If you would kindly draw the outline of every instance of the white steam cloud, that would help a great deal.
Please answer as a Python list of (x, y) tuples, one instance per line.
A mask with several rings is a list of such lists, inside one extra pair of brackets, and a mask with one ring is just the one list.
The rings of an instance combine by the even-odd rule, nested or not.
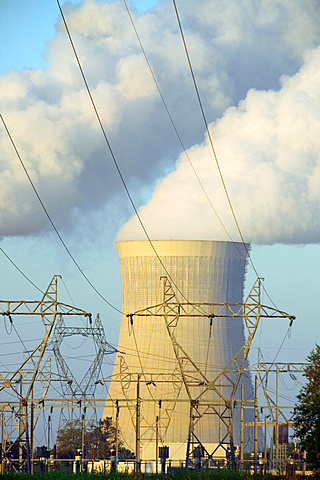
[[(303, 244), (320, 242), (320, 47), (307, 55), (305, 63), (295, 76), (282, 78), (282, 87), (279, 92), (250, 90), (245, 100), (240, 102), (238, 108), (230, 107), (219, 121), (210, 125), (210, 132), (214, 142), (225, 180), (243, 235), (247, 241), (266, 244), (277, 243), (290, 243)], [(177, 168), (158, 184), (149, 203), (139, 209), (139, 213), (152, 239), (172, 238), (229, 240), (229, 238), (220, 224), (198, 183), (185, 155), (181, 154), (177, 164)], [(239, 238), (221, 182), (209, 142), (207, 137), (205, 142), (190, 149), (188, 154), (215, 208), (231, 237), (235, 240)], [(133, 217), (119, 230), (118, 239), (144, 239), (137, 217)]]
[[(278, 242), (306, 243), (319, 241), (319, 150), (320, 102), (319, 83), (320, 6), (318, 0), (276, 0), (272, 2), (243, 0), (185, 0), (179, 8), (191, 58), (218, 155), (234, 207), (246, 240), (265, 243)], [(54, 38), (47, 45), (48, 68), (3, 72), (0, 77), (0, 109), (33, 181), (47, 209), (60, 228), (71, 226), (73, 215), (89, 216), (96, 211), (109, 211), (112, 217), (114, 201), (128, 215), (128, 203), (122, 186), (104, 142), (77, 67), (63, 25), (58, 21)], [(145, 188), (174, 168), (174, 161), (181, 152), (181, 146), (173, 131), (147, 67), (123, 4), (87, 0), (75, 5), (67, 3), (64, 7), (66, 18), (104, 126), (123, 175), (136, 202), (142, 204)], [(163, 1), (159, 6), (142, 15), (132, 12), (136, 26), (168, 106), (194, 165), (215, 207), (233, 238), (238, 240), (207, 141), (203, 145), (203, 126), (171, 1)], [(174, 171), (158, 185), (148, 205), (141, 208), (141, 216), (153, 238), (221, 238), (225, 236), (182, 153)], [(0, 134), (0, 236), (35, 234), (49, 225), (37, 201), (3, 128)], [(121, 238), (143, 238), (141, 229), (132, 219), (120, 232)]]

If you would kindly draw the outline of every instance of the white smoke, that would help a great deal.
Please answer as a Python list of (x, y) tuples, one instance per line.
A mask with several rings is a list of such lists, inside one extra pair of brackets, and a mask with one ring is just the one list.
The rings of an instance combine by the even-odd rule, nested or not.
[[(279, 92), (250, 90), (245, 100), (240, 102), (239, 106), (228, 108), (222, 118), (210, 126), (210, 130), (230, 197), (243, 234), (247, 241), (264, 244), (279, 243), (307, 244), (320, 242), (320, 75), (320, 46), (306, 56), (305, 63), (295, 76), (282, 78), (282, 87)], [(158, 184), (150, 201), (138, 211), (152, 239), (172, 239), (210, 239), (229, 240), (200, 187), (186, 157), (183, 153), (178, 160), (176, 169)], [(235, 240), (239, 238), (220, 179), (207, 136), (205, 142), (190, 149), (188, 154), (218, 214), (231, 237)], [(136, 217), (132, 217), (120, 230), (118, 239), (144, 239), (144, 234)]]
[[(179, 6), (181, 18), (204, 105), (210, 122), (224, 115), (212, 128), (217, 150), (240, 224), (249, 241), (316, 241), (317, 218), (307, 240), (305, 233), (317, 208), (317, 168), (309, 159), (307, 175), (301, 165), (302, 178), (309, 176), (308, 182), (296, 184), (298, 177), (294, 165), (303, 163), (303, 147), (296, 144), (305, 137), (305, 157), (311, 150), (312, 122), (316, 122), (318, 103), (316, 78), (312, 95), (306, 72), (316, 60), (316, 50), (297, 75), (304, 53), (319, 45), (319, 28), (320, 6), (317, 1), (279, 0), (273, 2), (238, 0), (202, 0), (198, 2), (187, 0)], [(2, 73), (0, 77), (0, 109), (33, 181), (48, 211), (61, 226), (68, 226), (73, 214), (85, 216), (108, 207), (111, 215), (114, 198), (118, 201), (117, 210), (128, 211), (127, 200), (98, 126), (63, 26), (59, 19), (54, 37), (47, 45), (46, 58), (49, 64), (47, 69), (27, 69)], [(89, 0), (73, 5), (69, 3), (63, 6), (69, 27), (102, 120), (123, 175), (135, 200), (141, 203), (141, 191), (172, 169), (181, 147), (167, 118), (122, 2), (102, 2)], [(192, 157), (214, 204), (233, 235), (232, 220), (225, 217), (224, 199), (213, 165), (209, 174), (204, 160), (213, 161), (206, 145), (196, 146), (203, 138), (203, 127), (171, 1), (165, 1), (145, 14), (133, 13), (136, 26), (176, 125), (187, 148), (191, 147)], [(0, 235), (21, 235), (35, 233), (49, 225), (3, 129), (0, 134)], [(208, 207), (198, 186), (189, 186), (190, 172), (181, 155), (176, 172), (177, 183), (171, 184), (171, 174), (154, 193), (166, 190), (168, 201), (161, 212), (169, 237), (183, 236), (180, 200), (188, 207), (190, 218), (208, 218)], [(301, 130), (297, 124), (277, 129), (276, 122), (270, 121), (269, 139), (278, 142), (278, 146), (271, 145), (263, 134), (267, 113), (261, 108), (267, 108), (285, 122), (280, 103), (290, 117), (301, 123), (302, 130), (308, 122), (308, 131), (298, 136), (293, 130)], [(303, 200), (291, 231), (276, 238), (267, 229), (281, 230), (274, 222), (288, 215), (285, 210), (296, 203), (296, 195)], [(247, 205), (248, 188), (252, 197), (258, 190), (262, 195), (256, 209)], [(223, 113), (227, 107), (238, 104), (252, 88), (259, 90), (274, 88), (275, 92), (250, 91), (245, 101)], [(251, 131), (246, 132), (243, 119), (256, 126), (255, 143)], [(258, 186), (257, 176), (262, 170), (270, 185)], [(259, 217), (272, 218), (262, 236)], [(262, 188), (268, 193), (274, 189), (273, 204), (268, 206)], [(293, 78), (284, 82), (280, 90), (279, 78), (283, 73)], [(147, 216), (144, 223), (153, 236), (154, 229)], [(313, 137), (313, 158), (316, 157), (317, 135)], [(232, 157), (237, 160), (238, 175), (230, 163)], [(290, 157), (289, 167), (282, 166), (286, 154)], [(215, 220), (209, 208), (210, 229)], [(275, 201), (285, 197), (287, 202), (280, 205)], [(298, 80), (304, 95), (298, 96)], [(249, 224), (257, 224), (254, 230), (246, 230)], [(250, 174), (255, 184), (248, 185)], [(306, 213), (300, 217), (304, 202)], [(278, 161), (277, 169), (273, 166), (275, 157)], [(312, 108), (307, 105), (312, 96)], [(314, 79), (317, 71), (309, 73)], [(295, 116), (293, 108), (302, 118)], [(256, 121), (264, 125), (259, 129)], [(283, 213), (273, 216), (280, 209)], [(296, 97), (290, 101), (290, 93)]]

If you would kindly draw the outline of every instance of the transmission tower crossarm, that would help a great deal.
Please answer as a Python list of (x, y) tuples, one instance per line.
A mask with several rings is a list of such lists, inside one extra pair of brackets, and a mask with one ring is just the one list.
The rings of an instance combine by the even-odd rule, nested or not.
[[(85, 311), (70, 305), (59, 302), (45, 302), (41, 300), (39, 301), (12, 301), (0, 300), (0, 314), (10, 317), (12, 315), (45, 315), (51, 313), (66, 315), (74, 315), (91, 316), (91, 314)], [(52, 307), (56, 307), (55, 311)]]
[[(201, 317), (206, 318), (210, 317), (215, 318), (245, 318), (250, 319), (256, 316), (254, 312), (256, 308), (256, 303), (245, 301), (247, 311), (245, 315), (243, 311), (243, 304), (233, 303), (205, 303), (193, 302), (185, 303), (176, 301), (166, 305), (166, 311), (167, 317), (175, 317), (179, 314), (180, 318), (186, 317), (191, 318), (197, 318)], [(289, 319), (291, 323), (296, 318), (293, 315), (275, 308), (260, 304), (260, 318), (268, 318)], [(148, 307), (134, 312), (129, 315), (136, 316), (142, 316), (163, 317), (163, 309), (164, 303)]]
[[(60, 314), (67, 315), (82, 315), (91, 319), (91, 314), (81, 309), (57, 301), (57, 279), (61, 276), (55, 275), (50, 282), (41, 300), (39, 301), (8, 301), (0, 300), (0, 314), (9, 317), (10, 322), (12, 322), (11, 315), (41, 315), (42, 321), (46, 329), (49, 329), (52, 324), (55, 320), (56, 315)], [(52, 321), (48, 320), (47, 315), (52, 314)]]
[[(0, 301), (0, 313), (9, 317), (9, 319), (12, 323), (11, 315), (40, 315), (43, 324), (45, 328), (44, 336), (42, 340), (34, 349), (12, 375), (9, 381), (3, 382), (0, 386), (0, 391), (4, 388), (10, 386), (13, 390), (12, 383), (13, 379), (17, 376), (22, 368), (31, 360), (33, 367), (33, 376), (28, 389), (27, 393), (22, 396), (26, 399), (28, 399), (32, 390), (34, 382), (39, 370), (40, 364), (44, 354), (47, 344), (50, 335), (58, 314), (69, 315), (79, 315), (92, 316), (88, 312), (69, 305), (62, 304), (57, 301), (57, 280), (59, 276), (55, 275), (52, 279), (45, 293), (40, 301)], [(15, 392), (18, 396), (20, 395), (16, 390)]]
[(260, 362), (251, 365), (247, 370), (253, 371), (274, 372), (292, 372), (290, 373), (297, 372), (303, 372), (308, 364), (309, 363), (303, 362)]

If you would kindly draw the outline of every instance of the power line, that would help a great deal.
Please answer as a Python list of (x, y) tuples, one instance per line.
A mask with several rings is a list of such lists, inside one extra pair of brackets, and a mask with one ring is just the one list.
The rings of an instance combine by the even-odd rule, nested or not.
[(122, 174), (109, 140), (104, 128), (90, 89), (74, 44), (65, 18), (60, 4), (59, 0), (57, 2), (64, 25), (75, 57), (84, 83), (88, 94), (103, 136), (108, 148), (110, 154), (123, 186), (133, 209), (137, 218), (148, 241), (157, 258), (168, 277), (181, 295), (188, 303), (190, 303), (171, 276), (169, 272), (160, 257), (154, 245), (138, 212), (137, 208), (135, 204)]
[[(186, 157), (201, 188), (218, 220), (228, 237), (235, 246), (242, 257), (245, 258), (242, 252), (238, 247), (237, 243), (233, 240), (231, 236), (213, 205), (202, 183), (192, 162), (173, 119), (160, 87), (145, 50), (128, 6), (126, 0), (123, 0), (127, 12), (142, 52), (150, 72), (170, 121)], [(247, 252), (249, 261), (257, 277), (260, 277), (251, 258), (249, 248), (248, 249), (240, 231), (241, 238)], [(218, 162), (210, 133), (207, 126), (206, 117), (205, 120), (206, 127), (217, 163)], [(262, 287), (272, 304), (277, 308), (276, 304), (275, 304), (262, 283)], [(192, 74), (195, 82), (195, 79), (190, 61), (190, 63)], [(204, 110), (202, 107), (201, 99), (200, 101), (201, 108), (204, 116)], [(200, 100), (200, 96), (196, 85), (198, 96)], [(188, 60), (190, 59), (187, 52)], [(186, 49), (186, 43), (184, 43)], [(181, 26), (180, 20), (179, 25)], [(184, 39), (183, 32), (182, 34)]]
[(21, 343), (25, 350), (26, 352), (27, 350), (27, 348), (24, 342), (20, 336), (14, 324), (12, 324), (13, 328), (15, 331)]
[[(136, 27), (129, 9), (127, 5), (126, 0), (123, 0), (132, 25), (136, 35), (143, 54), (161, 99), (178, 139), (181, 145), (191, 167), (197, 179), (199, 184), (211, 207), (222, 227), (231, 241), (235, 246), (238, 251), (243, 258), (245, 257), (239, 248), (237, 244), (232, 238), (221, 219), (214, 207), (199, 177), (189, 156), (170, 112), (161, 90), (146, 53)], [(244, 245), (251, 265), (255, 272), (257, 277), (260, 277), (255, 267), (251, 258), (249, 249), (242, 238), (242, 242)], [(265, 288), (262, 284), (262, 288), (265, 290), (266, 294), (274, 306), (277, 308), (265, 289)], [(218, 162), (214, 149), (212, 141), (211, 142), (215, 157)], [(207, 130), (210, 136), (208, 129)]]
[(198, 88), (194, 73), (185, 39), (176, 4), (175, 0), (173, 2), (180, 31), (183, 43), (189, 66), (195, 89), (205, 126), (208, 136), (211, 148), (215, 159), (219, 174), (230, 208), (239, 233), (241, 239), (246, 249), (248, 254), (249, 254), (248, 250), (238, 223), (231, 201), (227, 188), (217, 156), (215, 150), (210, 132), (208, 127), (208, 123), (206, 117)]
[[(134, 31), (148, 67), (170, 121), (189, 163), (197, 179), (199, 184), (211, 207), (222, 227), (241, 255), (244, 256), (232, 238), (214, 207), (200, 179), (188, 154), (163, 95), (141, 40), (132, 16), (127, 4), (126, 0), (123, 1)], [(181, 24), (175, 0), (173, 0), (174, 5), (179, 26), (192, 77), (203, 118), (210, 143), (218, 169), (219, 174), (226, 194), (229, 205), (243, 244), (248, 255), (249, 261), (257, 277), (259, 277), (259, 275), (252, 260), (249, 249), (245, 242), (236, 217), (226, 185), (222, 173), (218, 159), (215, 150), (202, 103), (196, 81)], [(273, 305), (277, 308), (267, 291), (263, 283), (262, 284), (263, 290)], [(287, 335), (286, 334), (280, 346), (275, 358), (276, 358), (279, 353)], [(207, 354), (208, 359), (210, 340), (211, 334), (208, 339)]]
[(155, 75), (139, 35), (126, 1), (127, 0), (123, 0), (124, 4), (130, 20), (146, 62), (159, 94), (170, 121), (177, 137), (191, 167), (197, 179), (200, 186), (210, 205), (222, 227), (232, 242), (234, 242), (213, 205), (201, 181), (191, 160), (187, 152), (187, 150), (184, 144), (170, 112)]
[[(134, 327), (132, 324), (132, 329), (134, 341), (135, 343), (136, 351), (140, 365), (141, 371), (144, 377), (145, 377), (145, 375), (141, 359), (139, 351), (136, 337)], [(147, 384), (146, 385), (150, 395), (153, 399), (154, 401), (154, 398), (151, 391), (150, 387), (147, 382)]]
[(113, 305), (99, 292), (86, 275), (74, 257), (64, 241), (50, 216), (44, 204), (41, 199), (33, 182), (26, 168), (17, 148), (6, 124), (1, 114), (0, 115), (1, 119), (8, 136), (14, 149), (17, 156), (28, 179), (37, 198), (49, 221), (52, 227), (69, 256), (82, 275), (88, 283), (104, 302), (108, 304), (112, 308), (120, 313), (123, 313), (118, 308)]
[(74, 307), (75, 303), (65, 283), (61, 275), (61, 280), (68, 295), (71, 301), (71, 303)]
[[(234, 220), (242, 242), (247, 253), (249, 261), (257, 277), (260, 277), (253, 262), (250, 255), (250, 251), (245, 241), (240, 228), (231, 200), (222, 172), (214, 146), (213, 142), (208, 125), (208, 124), (204, 109), (197, 84), (192, 65), (188, 50), (181, 23), (178, 11), (175, 0), (173, 0), (174, 7), (185, 51), (196, 94), (202, 115), (204, 122), (210, 145), (212, 150), (219, 174), (227, 199)], [(262, 287), (274, 307), (278, 309), (277, 307), (266, 290), (262, 283)]]
[[(36, 284), (31, 281), (29, 277), (22, 272), (22, 271), (13, 261), (6, 253), (1, 247), (0, 250), (11, 263), (19, 272), (25, 279), (37, 289), (40, 293), (44, 294), (44, 293)], [(2, 116), (1, 117), (2, 119)]]
[[(152, 77), (157, 89), (162, 102), (167, 113), (169, 119), (190, 165), (197, 179), (199, 184), (211, 207), (222, 227), (242, 257), (245, 258), (241, 250), (239, 249), (237, 244), (232, 238), (221, 219), (214, 207), (200, 179), (188, 154), (181, 137), (170, 112), (157, 80), (154, 72), (143, 45), (135, 24), (132, 16), (127, 4), (126, 0), (122, 0), (124, 4), (142, 52)], [(207, 357), (208, 359), (210, 341), (211, 333), (211, 328), (210, 333), (208, 340), (207, 353)], [(246, 249), (247, 253), (250, 259), (249, 250), (243, 242)], [(255, 271), (258, 278), (258, 273)], [(218, 160), (215, 155), (216, 160), (217, 162)], [(203, 108), (202, 110), (204, 115)], [(215, 154), (214, 148), (213, 150)]]
[(273, 360), (273, 364), (274, 363), (279, 354), (282, 347), (290, 331), (291, 327), (292, 326), (289, 326), (280, 345), (276, 354)]
[[(243, 258), (245, 258), (242, 252), (238, 247), (237, 242), (234, 241), (225, 226), (216, 210), (213, 205), (205, 189), (187, 152), (186, 148), (184, 144), (170, 112), (150, 63), (144, 48), (136, 27), (129, 9), (127, 5), (126, 0), (123, 0), (126, 9), (143, 54), (157, 89), (165, 109), (179, 141), (190, 165), (202, 190), (208, 201), (219, 222), (226, 233), (228, 237), (235, 246), (238, 251)], [(255, 267), (250, 255), (250, 251), (242, 236), (240, 231), (241, 238), (247, 252), (249, 261), (257, 277), (260, 276)], [(272, 300), (265, 288), (263, 284), (262, 287), (272, 304), (277, 308), (275, 304)], [(211, 143), (216, 160), (218, 162), (208, 128), (206, 126)], [(194, 74), (193, 76), (194, 80), (195, 80)], [(203, 107), (202, 109), (203, 113), (204, 113)], [(197, 86), (196, 88), (198, 93)], [(192, 72), (193, 75), (193, 69)]]
[[(10, 342), (1, 342), (0, 345), (6, 345), (6, 346), (8, 345), (20, 343), (19, 341), (14, 341)], [(26, 342), (37, 342), (42, 340), (42, 338), (37, 338), (35, 339), (30, 339), (24, 341)], [(0, 356), (6, 355), (5, 352), (4, 354), (0, 354)], [(18, 352), (14, 352), (11, 354), (15, 354)]]

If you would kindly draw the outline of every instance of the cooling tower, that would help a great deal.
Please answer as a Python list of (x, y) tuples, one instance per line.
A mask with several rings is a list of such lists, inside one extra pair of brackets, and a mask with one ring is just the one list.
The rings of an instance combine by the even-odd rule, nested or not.
[[(161, 304), (163, 300), (163, 276), (168, 276), (148, 241), (126, 241), (117, 243), (120, 265), (122, 292), (122, 314), (118, 346), (118, 350), (125, 353), (117, 353), (108, 395), (108, 400), (119, 401), (119, 425), (124, 446), (135, 452), (137, 387), (139, 388), (140, 406), (140, 439), (142, 460), (155, 459), (155, 435), (157, 425), (159, 445), (170, 445), (170, 458), (185, 460), (190, 416), (190, 406), (170, 337), (162, 316), (125, 316), (144, 308)], [(205, 303), (242, 303), (248, 249), (243, 244), (219, 241), (159, 240), (153, 242), (156, 251), (174, 283), (173, 289), (179, 302)], [(214, 378), (240, 349), (245, 341), (243, 322), (241, 318), (215, 318), (210, 328), (210, 320), (204, 317), (180, 318), (174, 333), (176, 340), (196, 365), (210, 378)], [(220, 442), (226, 432), (226, 427), (219, 422), (218, 415), (210, 414), (195, 424), (195, 432), (209, 448)], [(234, 407), (234, 420), (235, 442), (239, 444), (240, 418), (240, 405)], [(244, 385), (245, 398), (252, 398), (251, 378), (247, 374)], [(103, 416), (115, 415), (107, 401)], [(188, 373), (188, 360), (184, 359), (185, 368)], [(212, 401), (215, 394), (209, 392)], [(222, 404), (218, 409), (224, 409)]]

